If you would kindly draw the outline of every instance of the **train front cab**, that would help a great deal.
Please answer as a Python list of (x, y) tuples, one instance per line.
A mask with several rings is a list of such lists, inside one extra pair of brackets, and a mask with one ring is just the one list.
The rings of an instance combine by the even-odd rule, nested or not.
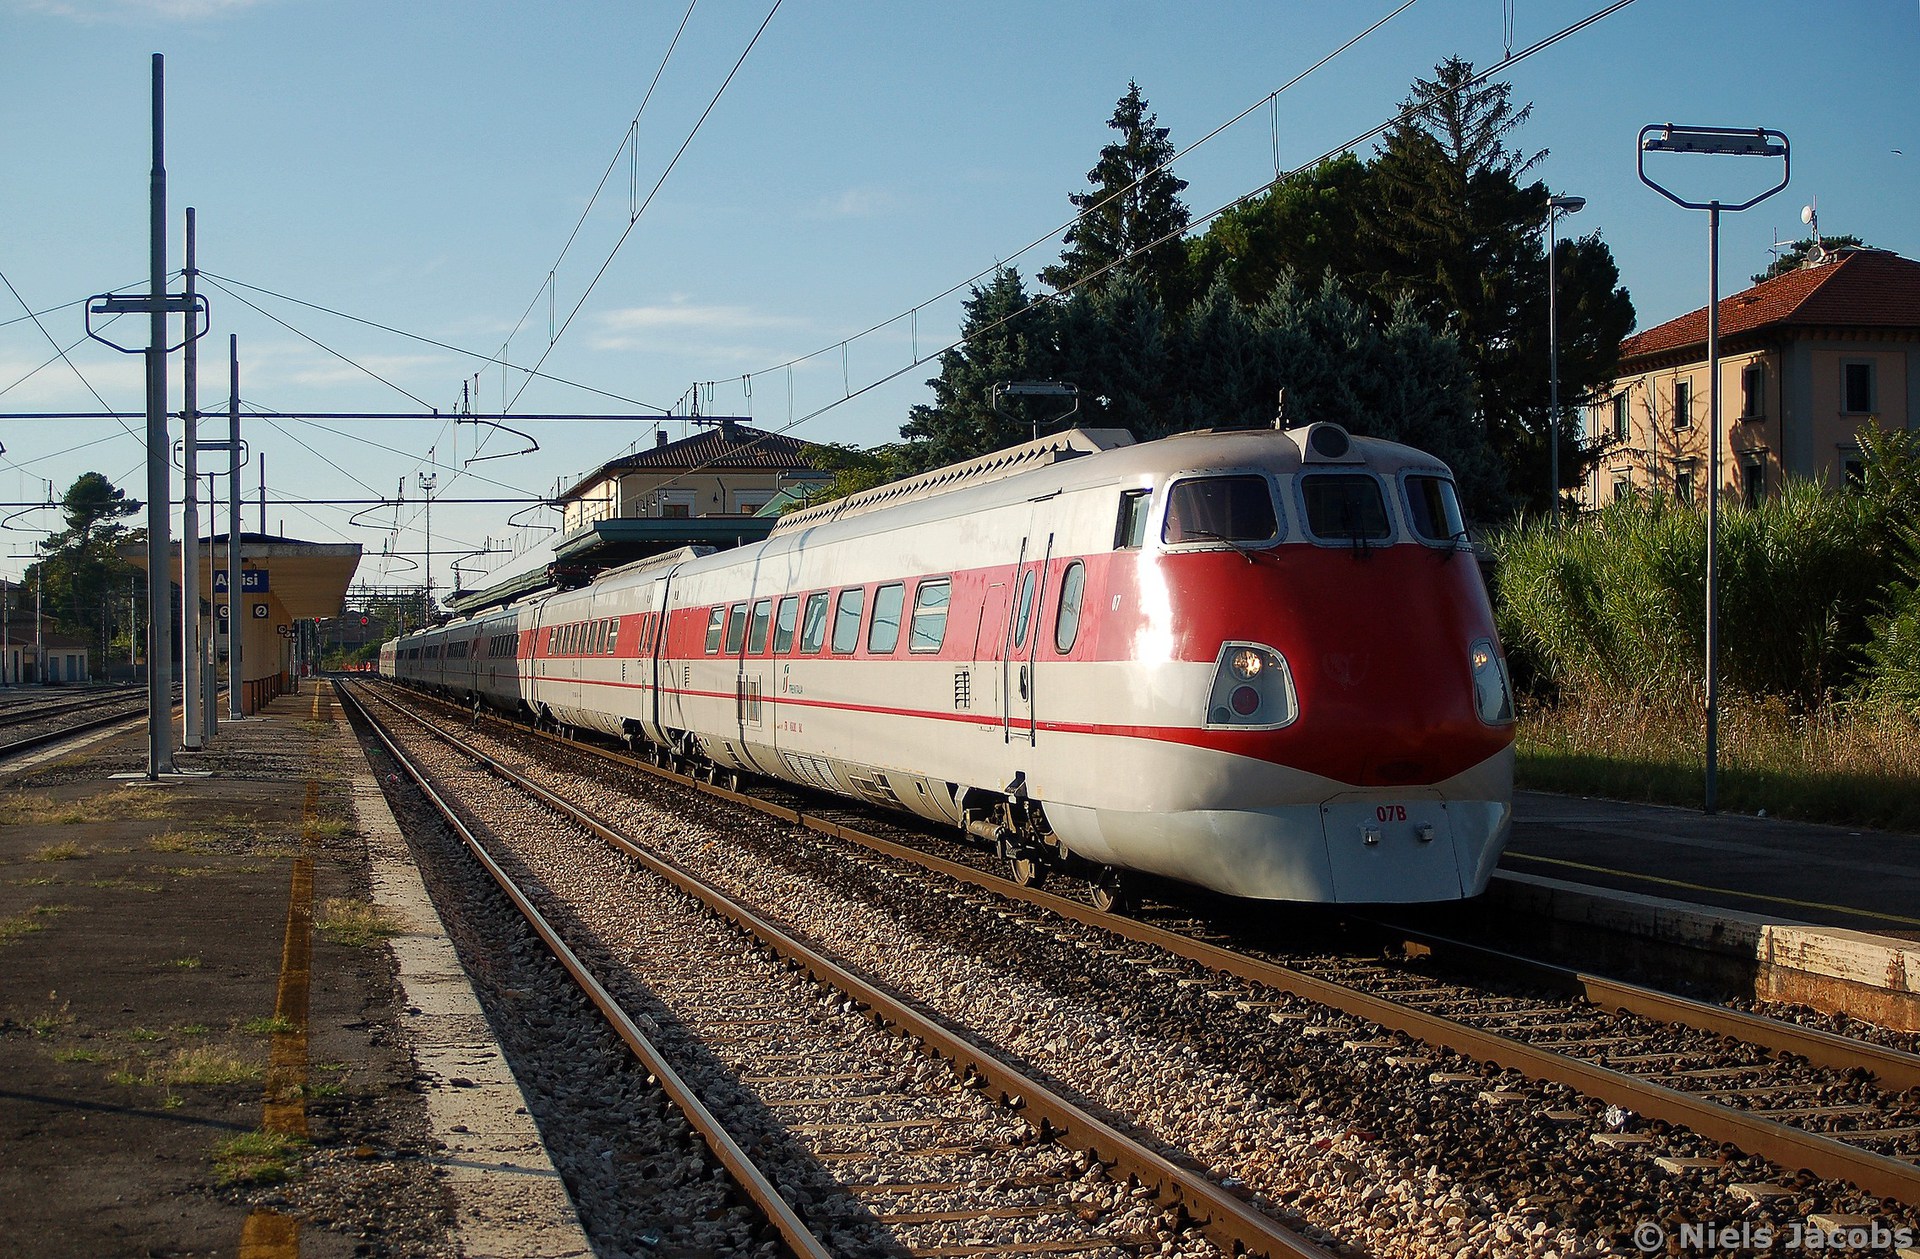
[[(1085, 739), (1068, 730), (1045, 735), (1047, 820), (1072, 852), (1097, 863), (1143, 869), (1250, 898), (1392, 903), (1452, 899), (1483, 892), (1511, 826), (1512, 701), (1490, 608), (1446, 469), (1402, 446), (1349, 440), (1336, 426), (1318, 425), (1297, 436), (1305, 457), (1283, 466), (1208, 467), (1169, 477), (1138, 510), (1143, 519), (1130, 539), (1136, 563), (1117, 567), (1111, 606), (1132, 609), (1141, 641), (1167, 635), (1167, 649), (1139, 652), (1141, 706), (1133, 720), (1166, 731), (1159, 739)], [(1099, 697), (1076, 697), (1084, 713), (1102, 708)]]

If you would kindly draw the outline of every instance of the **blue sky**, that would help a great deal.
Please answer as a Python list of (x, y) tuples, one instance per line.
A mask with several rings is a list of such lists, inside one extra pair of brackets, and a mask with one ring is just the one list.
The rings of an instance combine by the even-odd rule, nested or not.
[[(719, 381), (701, 406), (777, 428), (829, 405), (795, 434), (862, 445), (891, 439), (937, 365), (911, 366), (953, 339), (961, 297), (937, 295), (1006, 259), (1029, 275), (1058, 256), (1058, 238), (1014, 256), (1065, 222), (1130, 77), (1182, 147), (1264, 97), (1398, 3), (935, 3), (785, 0), (644, 213), (630, 219), (767, 15), (772, 0), (699, 0), (642, 116), (638, 147), (620, 159), (549, 285), (547, 277), (638, 110), (687, 6), (671, 3), (364, 3), (342, 0), (0, 0), (0, 270), (35, 311), (145, 282), (151, 53), (166, 54), (171, 267), (181, 266), (183, 209), (195, 206), (205, 272), (476, 352), (474, 358), (229, 286), (291, 329), (213, 286), (201, 405), (226, 398), (226, 335), (239, 335), (245, 402), (273, 410), (453, 412), (469, 386), (481, 411), (633, 411), (604, 395), (486, 365), (492, 355), (623, 398), (674, 409), (694, 381)], [(1535, 113), (1518, 138), (1553, 189), (1590, 199), (1571, 229), (1603, 234), (1646, 328), (1705, 302), (1705, 216), (1676, 209), (1637, 182), (1632, 139), (1650, 121), (1777, 127), (1794, 140), (1793, 186), (1724, 225), (1723, 292), (1741, 288), (1817, 196), (1823, 229), (1920, 257), (1919, 5), (1912, 0), (1846, 0), (1824, 5), (1640, 0), (1504, 75)], [(418, 581), (408, 562), (376, 555), (424, 548), (416, 476), (433, 467), (445, 497), (539, 495), (652, 435), (651, 421), (538, 424), (539, 453), (474, 463), (477, 430), (426, 420), (248, 426), (267, 463), (269, 499), (390, 496), (404, 477), (411, 506), (349, 525), (350, 507), (269, 503), (269, 529), (365, 545), (364, 581)], [(1421, 0), (1279, 97), (1277, 120), (1263, 107), (1180, 161), (1196, 216), (1244, 194), (1289, 169), (1386, 120), (1413, 80), (1449, 54), (1486, 66), (1602, 7), (1552, 0)], [(65, 366), (11, 294), (0, 289), (0, 411), (96, 409), (87, 385), (130, 414), (143, 406), (139, 360), (84, 343)], [(142, 443), (112, 423), (0, 420), (0, 501), (34, 501), (95, 469), (138, 496), (144, 483)], [(511, 507), (447, 504), (434, 511), (434, 549), (532, 541), (506, 524)], [(1697, 159), (1686, 176), (1729, 199), (1764, 173), (1741, 159)], [(17, 575), (48, 512), (19, 516), (0, 537), (0, 574)], [(78, 306), (42, 320), (63, 349), (83, 335)], [(842, 396), (898, 371), (896, 380), (834, 407)], [(518, 448), (495, 434), (481, 454)]]

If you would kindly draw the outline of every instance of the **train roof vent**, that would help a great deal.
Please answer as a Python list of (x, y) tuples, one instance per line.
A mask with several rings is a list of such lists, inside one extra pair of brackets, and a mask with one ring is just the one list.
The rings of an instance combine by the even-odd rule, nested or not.
[(1317, 422), (1287, 430), (1286, 435), (1300, 447), (1303, 463), (1337, 463), (1362, 462), (1364, 457), (1356, 448), (1352, 437), (1343, 426), (1331, 422)]
[(771, 533), (771, 537), (898, 504), (935, 497), (952, 491), (1022, 473), (1062, 461), (1134, 444), (1133, 436), (1124, 429), (1080, 429), (1076, 428), (913, 477), (781, 516)]

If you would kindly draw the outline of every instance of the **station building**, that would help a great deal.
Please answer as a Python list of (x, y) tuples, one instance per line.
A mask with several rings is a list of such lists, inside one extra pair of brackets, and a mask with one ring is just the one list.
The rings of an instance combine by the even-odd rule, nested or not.
[[(202, 604), (201, 634), (212, 633), (216, 659), (224, 665), (230, 661), (231, 624), (239, 622), (242, 711), (251, 714), (276, 696), (294, 689), (300, 670), (301, 623), (338, 614), (363, 550), (358, 543), (314, 543), (275, 535), (241, 533), (242, 590), (235, 597), (228, 589), (226, 534), (203, 539), (196, 548)], [(170, 576), (176, 587), (182, 580), (181, 545), (173, 544)], [(122, 553), (144, 572), (146, 564), (145, 547), (129, 546)]]
[[(1719, 304), (1723, 501), (1759, 502), (1792, 478), (1842, 488), (1861, 473), (1859, 434), (1863, 427), (1920, 428), (1920, 263), (1880, 249), (1835, 249), (1826, 257), (1723, 299)], [(1580, 495), (1589, 510), (1636, 490), (1704, 502), (1708, 469), (1707, 311), (1704, 306), (1624, 341), (1617, 379), (1588, 413), (1588, 442), (1604, 450)]]
[(654, 445), (603, 463), (556, 497), (563, 519), (558, 533), (545, 547), (495, 571), (479, 589), (456, 591), (447, 603), (455, 613), (470, 613), (554, 586), (585, 580), (596, 571), (687, 546), (722, 549), (764, 540), (771, 533), (781, 507), (804, 502), (829, 484), (832, 476), (808, 463), (806, 442), (756, 427), (737, 417), (690, 417), (702, 430), (674, 442), (658, 431)]

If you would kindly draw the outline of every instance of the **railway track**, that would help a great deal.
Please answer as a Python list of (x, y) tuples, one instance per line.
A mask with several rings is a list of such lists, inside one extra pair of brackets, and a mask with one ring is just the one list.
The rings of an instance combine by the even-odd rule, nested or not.
[(0, 762), (84, 734), (145, 716), (146, 708), (145, 692), (135, 693), (117, 692), (92, 696), (73, 702), (33, 706), (24, 710), (0, 709)]
[[(639, 930), (617, 905), (596, 930), (575, 924), (600, 946), (617, 934), (620, 962), (674, 1012), (668, 1028), (631, 1013), (536, 901), (559, 899), (571, 918), (607, 889), (562, 859), (485, 837), (401, 735), (356, 704), (384, 744), (513, 902), (796, 1255), (903, 1254), (916, 1255), (1123, 1254), (1327, 1256), (1331, 1253), (1205, 1176), (1141, 1142), (962, 1033), (674, 861), (468, 743), (421, 721), (421, 730), (603, 845), (600, 870), (660, 912), (662, 886), (684, 907)], [(605, 867), (606, 854), (618, 854), (626, 874)], [(376, 697), (382, 714), (406, 710)], [(341, 687), (350, 704), (360, 687)]]
[[(955, 860), (913, 845), (884, 839), (846, 821), (847, 810), (756, 799), (655, 769), (656, 775), (973, 885), (959, 897), (982, 914), (1042, 937), (1070, 923), (1099, 932), (1111, 943), (1104, 951), (1178, 992), (1204, 991), (1207, 1001), (1427, 1078), (1436, 1090), (1452, 1089), (1471, 1101), (1526, 1110), (1542, 1082), (1577, 1091), (1600, 1113), (1590, 1138), (1671, 1174), (1744, 1176), (1738, 1198), (1809, 1204), (1810, 1215), (1834, 1195), (1808, 1194), (1811, 1175), (1864, 1189), (1840, 1215), (1877, 1212), (1908, 1214), (1920, 1202), (1920, 1058), (1786, 1023), (1428, 937), (1400, 936), (1408, 956), (1394, 961), (1349, 956), (1287, 962), (1224, 945), (1217, 927), (1201, 919), (1175, 925), (1117, 919), (1043, 891), (1019, 888), (978, 868), (982, 859)], [(1490, 969), (1521, 977), (1490, 993), (1484, 982), (1450, 976), (1446, 968)], [(633, 769), (633, 759), (573, 741), (555, 741), (571, 751)], [(1577, 1106), (1554, 1111), (1552, 1122), (1578, 1126)], [(1774, 1165), (1770, 1171), (1742, 1155), (1757, 1155)], [(1025, 900), (1030, 908), (1009, 908), (1007, 899)]]

